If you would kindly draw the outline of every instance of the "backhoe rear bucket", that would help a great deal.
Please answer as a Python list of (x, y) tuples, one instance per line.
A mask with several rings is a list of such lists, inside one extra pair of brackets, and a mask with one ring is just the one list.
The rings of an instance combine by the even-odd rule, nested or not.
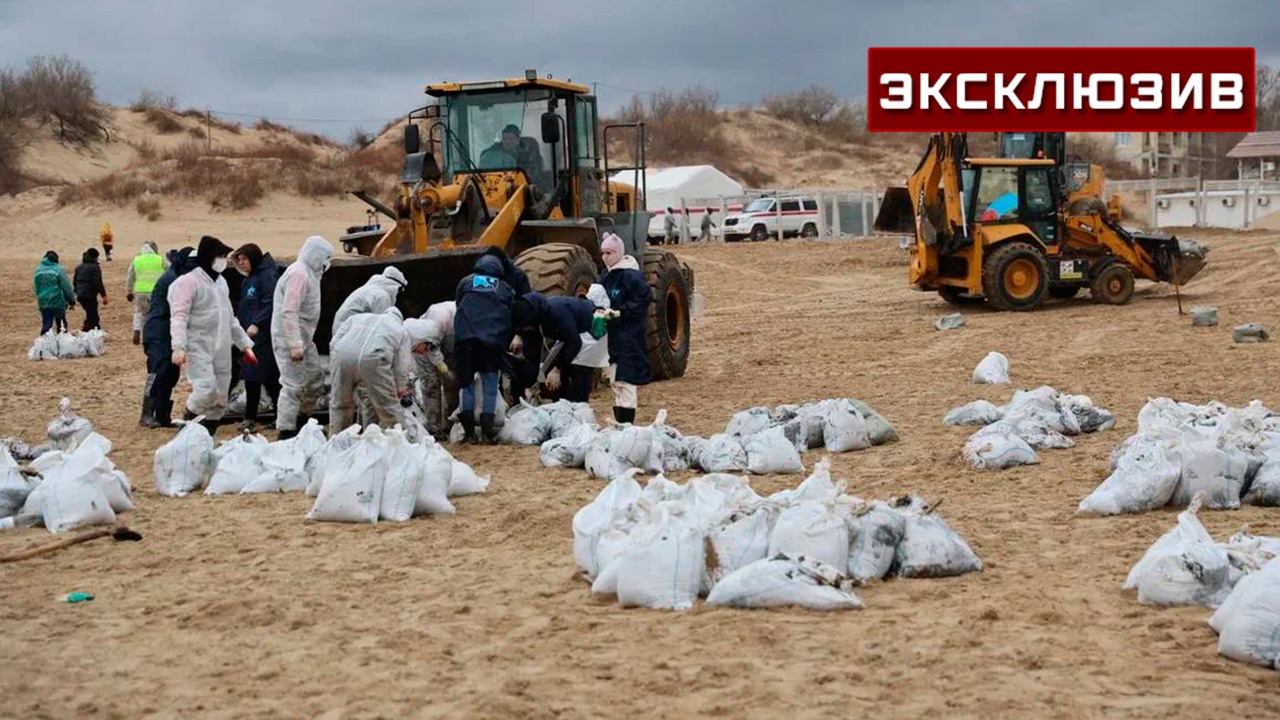
[(914, 211), (908, 188), (904, 187), (891, 187), (886, 192), (883, 198), (873, 226), (874, 230), (878, 232), (914, 234), (915, 229), (915, 222)]

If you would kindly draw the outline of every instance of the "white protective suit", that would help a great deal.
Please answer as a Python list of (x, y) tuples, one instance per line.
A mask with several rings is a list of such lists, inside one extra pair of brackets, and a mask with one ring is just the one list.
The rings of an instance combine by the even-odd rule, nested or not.
[(449, 429), (447, 419), (457, 407), (458, 393), (446, 391), (446, 383), (452, 375), (449, 366), (453, 352), (453, 322), (456, 311), (456, 302), (448, 301), (432, 304), (420, 319), (430, 324), (425, 327), (429, 349), (426, 355), (415, 356), (417, 367), (416, 392), (425, 415), (428, 430), (433, 434), (445, 436)]
[(409, 430), (405, 409), (400, 405), (400, 394), (409, 390), (409, 381), (413, 366), (413, 346), (426, 341), (427, 323), (420, 320), (404, 321), (398, 309), (392, 308), (381, 314), (363, 313), (352, 316), (337, 329), (332, 342), (330, 357), (331, 389), (329, 409), (331, 432), (336, 432), (354, 423), (357, 390), (362, 391), (369, 404), (373, 416), (362, 419), (362, 424), (377, 423), (380, 427), (389, 428), (397, 424)]
[[(333, 246), (322, 237), (312, 236), (305, 241), (296, 260), (288, 266), (277, 282), (273, 302), (271, 333), (273, 350), (280, 372), (281, 390), (277, 407), (276, 429), (283, 431), (296, 431), (300, 413), (304, 410), (311, 411), (322, 388), (324, 379), (314, 338), (321, 311), (321, 277), (330, 265), (334, 252)], [(303, 352), (303, 359), (295, 362), (291, 356), (293, 352)]]
[(353, 292), (342, 304), (335, 315), (331, 331), (336, 334), (337, 330), (345, 320), (356, 314), (367, 313), (381, 313), (394, 306), (399, 293), (407, 286), (407, 281), (401, 271), (394, 267), (387, 267), (381, 274), (371, 277), (364, 285)]
[(253, 343), (234, 316), (226, 280), (220, 276), (215, 282), (201, 267), (180, 276), (169, 288), (167, 295), (170, 308), (170, 329), (172, 349), (186, 353), (186, 375), (193, 388), (186, 407), (192, 413), (210, 420), (220, 420), (226, 412), (229, 396), (232, 365), (231, 348), (233, 344), (243, 351), (252, 348)]

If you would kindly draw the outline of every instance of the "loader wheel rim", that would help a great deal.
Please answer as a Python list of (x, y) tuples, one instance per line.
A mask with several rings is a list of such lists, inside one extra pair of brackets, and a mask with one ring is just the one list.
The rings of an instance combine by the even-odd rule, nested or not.
[(1004, 275), (1004, 285), (1009, 296), (1018, 300), (1026, 300), (1033, 296), (1040, 283), (1039, 270), (1031, 260), (1024, 258), (1018, 258), (1011, 262), (1006, 267)]
[(1118, 275), (1114, 275), (1108, 279), (1106, 290), (1112, 297), (1119, 296), (1123, 291), (1124, 287), (1124, 280)]
[(666, 292), (664, 302), (664, 313), (668, 330), (668, 345), (673, 352), (679, 352), (684, 342), (685, 326), (683, 320), (683, 296), (676, 287), (670, 286)]

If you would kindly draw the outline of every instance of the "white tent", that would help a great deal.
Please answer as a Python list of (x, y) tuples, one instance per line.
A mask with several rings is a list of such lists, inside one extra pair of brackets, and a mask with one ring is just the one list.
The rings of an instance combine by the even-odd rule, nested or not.
[[(704, 212), (711, 206), (713, 221), (719, 210), (719, 197), (741, 197), (745, 187), (712, 165), (698, 165), (645, 170), (642, 187), (647, 191), (646, 207), (654, 216), (650, 223), (649, 237), (659, 237), (663, 236), (664, 220), (667, 207), (671, 207), (677, 214), (681, 213), (682, 198), (688, 205), (690, 234), (696, 239)], [(630, 170), (611, 174), (610, 181), (630, 184), (636, 182), (636, 174)]]

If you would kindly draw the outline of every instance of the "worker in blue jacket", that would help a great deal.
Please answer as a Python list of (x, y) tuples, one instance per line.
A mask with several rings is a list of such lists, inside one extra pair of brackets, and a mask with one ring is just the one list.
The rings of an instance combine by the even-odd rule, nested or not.
[(647, 344), (647, 327), (652, 291), (635, 258), (625, 253), (623, 242), (616, 234), (608, 233), (601, 242), (601, 254), (607, 269), (599, 282), (608, 293), (611, 309), (620, 314), (608, 325), (609, 379), (614, 391), (614, 413), (616, 421), (623, 424), (634, 423), (638, 401), (638, 387), (649, 383), (652, 379)]
[(454, 351), (457, 376), (461, 391), (459, 420), (465, 431), (464, 442), (475, 442), (475, 375), (480, 374), (482, 389), (480, 424), (483, 440), (488, 444), (496, 444), (495, 418), (499, 388), (500, 373), (504, 365), (505, 352), (513, 338), (511, 307), (515, 294), (511, 286), (503, 279), (504, 271), (503, 263), (495, 256), (486, 253), (476, 261), (472, 273), (461, 280), (456, 291), (456, 311), (454, 319)]
[[(596, 307), (592, 301), (574, 296), (545, 296), (533, 291), (515, 299), (512, 309), (513, 325), (517, 334), (523, 331), (537, 332), (552, 348), (557, 342), (562, 344), (547, 374), (545, 386), (555, 399), (563, 398), (573, 402), (587, 402), (594, 369), (573, 364), (583, 347), (582, 334), (591, 331)], [(532, 361), (535, 380), (541, 362), (540, 353), (528, 352), (527, 356)]]

